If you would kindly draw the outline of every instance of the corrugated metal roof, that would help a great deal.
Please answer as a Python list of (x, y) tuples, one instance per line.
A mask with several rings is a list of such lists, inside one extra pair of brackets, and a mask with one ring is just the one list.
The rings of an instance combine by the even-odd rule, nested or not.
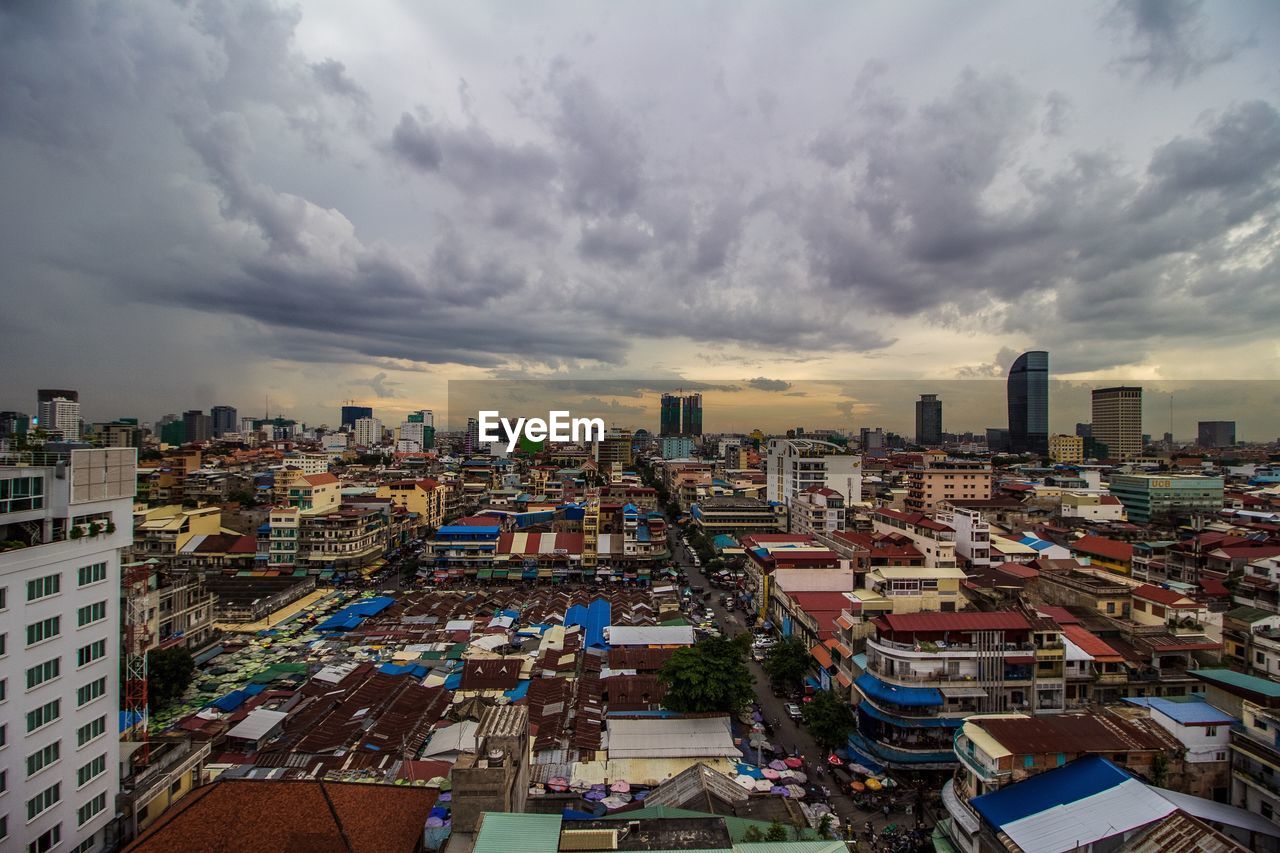
[(692, 626), (630, 626), (614, 625), (609, 627), (608, 639), (610, 646), (637, 646), (692, 645), (694, 641)]
[(546, 815), (487, 812), (483, 815), (472, 853), (553, 853), (559, 848), (561, 818), (559, 814)]
[(632, 720), (620, 719), (611, 720), (609, 724), (609, 759), (723, 756), (739, 756), (739, 752), (733, 743), (728, 716), (662, 719), (649, 718)]

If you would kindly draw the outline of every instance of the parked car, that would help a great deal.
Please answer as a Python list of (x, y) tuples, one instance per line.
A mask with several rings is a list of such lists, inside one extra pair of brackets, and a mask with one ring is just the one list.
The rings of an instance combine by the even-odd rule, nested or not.
[(794, 703), (787, 703), (785, 709), (787, 714), (794, 722), (800, 722), (803, 717), (800, 707)]

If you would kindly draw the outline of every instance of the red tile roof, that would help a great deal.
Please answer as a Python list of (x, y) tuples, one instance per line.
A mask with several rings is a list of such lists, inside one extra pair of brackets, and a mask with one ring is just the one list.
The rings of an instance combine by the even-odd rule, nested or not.
[(1098, 556), (1106, 559), (1123, 562), (1132, 560), (1133, 549), (1131, 544), (1093, 535), (1087, 535), (1071, 543), (1070, 549), (1081, 554)]
[(1079, 623), (1080, 619), (1069, 612), (1065, 607), (1057, 606), (1044, 605), (1035, 607), (1038, 612), (1052, 619), (1061, 626), (1065, 626)]
[(1133, 590), (1132, 595), (1136, 598), (1140, 598), (1170, 607), (1186, 609), (1197, 609), (1200, 605), (1178, 592), (1149, 584), (1145, 584)]
[(1024, 579), (1031, 579), (1039, 576), (1040, 572), (1035, 568), (1022, 564), (1011, 562), (1007, 562), (993, 567), (995, 571), (1017, 578)]
[(338, 483), (339, 481), (337, 477), (330, 473), (321, 473), (319, 474), (307, 475), (302, 478), (305, 482), (312, 486), (324, 485)]
[(1199, 581), (1200, 588), (1206, 595), (1214, 597), (1222, 597), (1230, 594), (1228, 588), (1220, 581), (1216, 579), (1205, 577)]
[(1117, 661), (1122, 657), (1118, 651), (1110, 646), (1103, 640), (1077, 624), (1063, 625), (1063, 635), (1072, 643), (1088, 654), (1096, 659), (1102, 659), (1111, 658)]
[(461, 683), (462, 690), (488, 690), (492, 689), (507, 690), (513, 689), (519, 681), (521, 663), (518, 659), (474, 659), (465, 661)]

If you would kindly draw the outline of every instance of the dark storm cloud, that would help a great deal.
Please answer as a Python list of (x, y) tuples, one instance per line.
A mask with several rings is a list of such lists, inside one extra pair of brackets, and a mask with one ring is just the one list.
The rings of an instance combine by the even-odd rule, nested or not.
[(745, 381), (747, 385), (758, 390), (771, 391), (775, 391), (779, 392), (788, 390), (792, 387), (792, 383), (784, 380), (778, 380), (760, 377)]
[(1202, 0), (1118, 0), (1107, 22), (1125, 36), (1133, 52), (1124, 55), (1118, 61), (1121, 67), (1138, 69), (1145, 78), (1164, 80), (1177, 85), (1199, 76), (1213, 66), (1228, 62), (1245, 45), (1241, 42), (1220, 43), (1212, 41), (1209, 33)]
[[(1114, 104), (1089, 81), (1114, 58), (1110, 45), (1084, 45), (1032, 74), (997, 49), (968, 68), (855, 40), (917, 13), (877, 11), (860, 23), (836, 6), (807, 17), (762, 7), (742, 16), (743, 36), (721, 31), (719, 16), (678, 15), (696, 48), (669, 40), (671, 20), (627, 5), (585, 22), (548, 5), (487, 40), (470, 41), (486, 24), (410, 6), (403, 27), (424, 16), (421, 55), (351, 28), (349, 53), (333, 48), (329, 33), (343, 24), (321, 6), (208, 0), (197, 4), (11, 4), (0, 8), (0, 245), (5, 293), (23, 292), (33, 315), (55, 316), (75, 285), (101, 299), (100, 329), (144, 340), (146, 308), (242, 357), (353, 363), (366, 375), (404, 363), (459, 363), (497, 371), (555, 372), (661, 363), (670, 343), (760, 362), (751, 373), (833, 354), (886, 352), (921, 329), (1030, 338), (1055, 351), (1055, 365), (1131, 364), (1171, 341), (1264, 340), (1280, 322), (1275, 233), (1280, 200), (1280, 133), (1273, 93), (1250, 82), (1266, 65), (1236, 67), (1259, 52), (1240, 51), (1211, 6), (1121, 4), (1109, 20), (1124, 22), (1130, 65), (1162, 80), (1197, 81), (1137, 119), (1113, 116)], [(50, 329), (49, 352), (71, 351), (76, 328)], [(958, 351), (953, 363), (975, 365), (998, 347), (987, 341), (980, 356)], [(1057, 33), (1036, 30), (1025, 39), (1050, 53)]]

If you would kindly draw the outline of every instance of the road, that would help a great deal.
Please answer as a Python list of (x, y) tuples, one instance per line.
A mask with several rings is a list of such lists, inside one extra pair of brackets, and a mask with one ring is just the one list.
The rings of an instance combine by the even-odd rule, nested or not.
[[(789, 700), (773, 696), (768, 677), (760, 664), (749, 660), (749, 666), (756, 680), (757, 700), (766, 718), (774, 722), (774, 732), (769, 741), (793, 754), (797, 752), (806, 762), (805, 770), (812, 784), (824, 785), (832, 790), (831, 805), (843, 822), (850, 821), (860, 834), (866, 821), (871, 820), (876, 833), (886, 824), (909, 826), (915, 821), (900, 810), (893, 811), (887, 819), (881, 812), (870, 813), (856, 807), (848, 791), (840, 789), (838, 782), (825, 770), (827, 753), (820, 748), (802, 725), (792, 722), (785, 713), (785, 706)], [(707, 576), (692, 564), (691, 554), (677, 542), (674, 548), (675, 558), (684, 568), (691, 585), (702, 586), (715, 593), (711, 601), (702, 603), (710, 607), (716, 616), (715, 622), (728, 637), (749, 629), (742, 610), (728, 611), (719, 604), (721, 592), (710, 586)], [(822, 773), (814, 772), (816, 767), (823, 767)]]

